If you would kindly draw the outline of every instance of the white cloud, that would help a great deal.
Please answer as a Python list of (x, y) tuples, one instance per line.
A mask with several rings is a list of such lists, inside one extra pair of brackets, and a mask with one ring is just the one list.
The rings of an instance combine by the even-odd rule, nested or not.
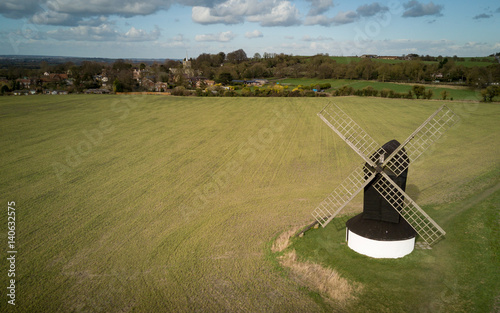
[(107, 24), (103, 24), (99, 26), (84, 26), (82, 25), (65, 29), (59, 29), (46, 32), (47, 37), (61, 41), (68, 41), (72, 40), (77, 41), (135, 41), (137, 42), (142, 41), (153, 41), (159, 39), (160, 32), (157, 27), (152, 32), (147, 32), (141, 29), (136, 29), (135, 27), (131, 27), (127, 32), (121, 33), (112, 26)]
[(196, 6), (192, 8), (192, 20), (197, 23), (202, 24), (214, 24), (218, 23), (229, 24), (236, 24), (241, 23), (245, 20), (243, 16), (235, 15), (219, 16), (213, 15), (211, 9), (206, 7), (198, 7)]
[(57, 12), (68, 13), (78, 15), (120, 15), (124, 16), (147, 15), (162, 9), (167, 9), (177, 1), (167, 0), (95, 0), (91, 1), (85, 0), (49, 0), (45, 3), (49, 9)]
[(11, 18), (19, 18), (28, 17), (32, 15), (41, 9), (40, 6), (44, 1), (36, 0), (2, 0), (0, 3), (0, 13), (6, 17)]
[(441, 12), (444, 6), (440, 5), (436, 5), (432, 2), (427, 4), (423, 4), (415, 0), (411, 0), (403, 5), (406, 10), (405, 10), (402, 17), (418, 17), (430, 15), (441, 16)]
[(359, 16), (356, 12), (352, 11), (342, 12), (341, 10), (332, 20), (332, 22), (337, 25), (340, 25), (352, 23), (356, 21), (359, 17)]
[(494, 15), (490, 14), (488, 14), (482, 13), (484, 14), (479, 14), (473, 17), (473, 19), (477, 19), (475, 20), (482, 19), (487, 19), (492, 17)]
[(301, 23), (299, 17), (299, 12), (297, 8), (288, 1), (280, 1), (276, 6), (272, 7), (271, 11), (267, 13), (257, 15), (249, 16), (247, 19), (252, 22), (259, 22), (263, 26), (288, 26), (297, 25)]
[(69, 14), (65, 13), (60, 13), (52, 11), (44, 11), (42, 12), (38, 12), (33, 15), (30, 20), (32, 23), (37, 24), (52, 25), (56, 25), (75, 26), (76, 22), (74, 18)]
[(307, 16), (304, 22), (304, 25), (314, 25), (329, 26), (334, 22), (334, 18), (331, 18), (324, 15), (317, 15), (313, 16)]
[(255, 31), (247, 32), (245, 33), (245, 37), (250, 39), (254, 38), (258, 38), (263, 37), (263, 36), (262, 32), (261, 32), (257, 30), (253, 30)]
[(236, 37), (236, 35), (230, 31), (225, 31), (227, 32), (222, 32), (215, 34), (207, 34), (197, 35), (195, 36), (195, 40), (199, 42), (204, 41), (226, 42), (230, 41)]
[(311, 6), (309, 12), (308, 11), (308, 16), (315, 16), (324, 14), (325, 12), (334, 6), (333, 0), (306, 0), (311, 3), (310, 6)]
[[(95, 16), (107, 16), (116, 15), (130, 17), (140, 15), (149, 15), (162, 10), (167, 10), (174, 4), (178, 4), (186, 6), (212, 6), (214, 2), (219, 0), (89, 0), (1, 0), (0, 5), (0, 14), (9, 18), (28, 18), (34, 22), (39, 24), (46, 23), (52, 25), (77, 25), (79, 20)], [(63, 14), (67, 14), (67, 18), (63, 18)], [(57, 24), (59, 20), (60, 24)]]
[(333, 7), (333, 2), (325, 0), (307, 0), (311, 2), (312, 7), (304, 21), (304, 25), (319, 25), (324, 26), (349, 24), (355, 22), (363, 17), (370, 17), (380, 13), (383, 13), (389, 11), (388, 7), (381, 5), (377, 2), (372, 3), (359, 6), (356, 11), (338, 12), (335, 17), (330, 17), (324, 14), (331, 7)]
[(311, 37), (307, 35), (306, 35), (302, 37), (303, 42), (304, 41), (333, 41), (333, 38), (329, 37), (325, 37), (321, 36), (317, 37)]
[(387, 12), (389, 9), (388, 7), (380, 5), (377, 1), (373, 3), (360, 6), (356, 9), (357, 13), (361, 16), (368, 17), (373, 16), (379, 13)]
[(201, 24), (214, 24), (216, 23), (231, 24), (243, 23), (245, 20), (258, 23), (263, 26), (288, 26), (300, 24), (300, 18), (298, 9), (290, 1), (280, 0), (265, 0), (261, 1), (255, 0), (228, 0), (216, 5), (212, 8), (206, 7), (196, 6), (192, 8), (192, 20)]

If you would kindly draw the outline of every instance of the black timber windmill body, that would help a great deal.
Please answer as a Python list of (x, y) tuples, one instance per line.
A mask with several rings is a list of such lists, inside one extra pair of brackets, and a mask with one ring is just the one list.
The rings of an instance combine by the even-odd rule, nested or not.
[(312, 214), (318, 223), (324, 227), (338, 215), (342, 210), (359, 192), (364, 191), (363, 212), (346, 223), (347, 228), (357, 229), (357, 232), (375, 239), (386, 240), (391, 240), (391, 235), (401, 238), (414, 236), (416, 232), (429, 246), (435, 243), (445, 235), (445, 231), (405, 193), (408, 168), (419, 156), (435, 142), (453, 125), (460, 119), (445, 104), (439, 108), (402, 143), (392, 140), (381, 146), (374, 141), (366, 132), (335, 104), (329, 104), (318, 113), (319, 117), (357, 153), (365, 162), (361, 164), (324, 200), (315, 209)]

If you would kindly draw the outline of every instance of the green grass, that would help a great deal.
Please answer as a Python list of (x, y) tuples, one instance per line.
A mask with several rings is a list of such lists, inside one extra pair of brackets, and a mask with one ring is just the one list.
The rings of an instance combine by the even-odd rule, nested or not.
[[(462, 65), (466, 67), (485, 67), (490, 65), (497, 64), (495, 57), (482, 57), (476, 58), (468, 57), (463, 61), (457, 61), (455, 65)], [(355, 63), (359, 62), (364, 59), (357, 57), (345, 57), (333, 56), (329, 58), (334, 60), (339, 64), (344, 64)], [(405, 62), (410, 62), (407, 60), (401, 60), (379, 59), (370, 59), (374, 62), (380, 63), (393, 64)], [(419, 61), (426, 64), (437, 64), (440, 62), (434, 61)], [(452, 57), (448, 57), (449, 60), (452, 60)], [(473, 62), (472, 59), (476, 59)]]
[(356, 63), (360, 61), (362, 59), (358, 57), (345, 57), (331, 56), (333, 57), (329, 57), (337, 62), (335, 63), (342, 64), (348, 64), (352, 62)]
[[(85, 311), (98, 312), (134, 311), (139, 312), (245, 311), (250, 312), (322, 311), (323, 302), (288, 278), (269, 258), (269, 241), (282, 231), (311, 221), (311, 211), (361, 160), (315, 115), (330, 99), (343, 107), (380, 144), (394, 137), (403, 141), (441, 102), (350, 97), (326, 99), (226, 98), (197, 98), (191, 97), (71, 95), (64, 96), (0, 97), (0, 162), (2, 202), (16, 201), (16, 238), (18, 257), (16, 262), (17, 310), (21, 312)], [(475, 195), (486, 186), (486, 180), (476, 184), (476, 178), (498, 167), (498, 105), (449, 102), (450, 106), (463, 117), (460, 125), (449, 132), (439, 149), (429, 151), (410, 171), (409, 191), (418, 192), (417, 202), (435, 209), (438, 223), (452, 208), (445, 205), (460, 200), (462, 194)], [(479, 260), (487, 266), (498, 261), (481, 254), (470, 261), (438, 247), (431, 253), (446, 253), (446, 260), (465, 265), (451, 269), (473, 268)], [(449, 233), (458, 224), (481, 211), (471, 209), (451, 217), (443, 226)], [(3, 251), (0, 272), (7, 273), (6, 255)], [(451, 237), (444, 241), (449, 244), (462, 239)], [(422, 264), (416, 253), (411, 264)], [(7, 306), (5, 297), (0, 304), (1, 312)], [(429, 263), (420, 272), (433, 268), (435, 263)], [(7, 221), (6, 210), (2, 210), (1, 219)], [(7, 277), (4, 273), (2, 284), (7, 287)]]
[(478, 178), (476, 183), (495, 183), (492, 187), (465, 200), (440, 206), (441, 212), (437, 212), (435, 206), (426, 206), (425, 210), (433, 216), (439, 216), (442, 226), (447, 232), (446, 239), (442, 241), (431, 250), (416, 250), (406, 257), (394, 260), (374, 259), (358, 254), (347, 247), (345, 243), (345, 228), (337, 228), (332, 225), (320, 230), (310, 230), (302, 239), (296, 239), (289, 249), (294, 249), (303, 258), (335, 269), (348, 279), (362, 284), (364, 290), (358, 294), (358, 299), (347, 308), (348, 312), (400, 312), (418, 311), (441, 312), (494, 312), (495, 301), (498, 301), (500, 286), (498, 268), (500, 264), (500, 228), (498, 224), (498, 203), (500, 203), (500, 170)]
[[(456, 62), (457, 65), (462, 65), (466, 67), (484, 67), (496, 64), (498, 64), (497, 60), (493, 57), (484, 57), (478, 58), (477, 57), (475, 61), (472, 61), (473, 58), (469, 57), (470, 58), (465, 58), (465, 60)], [(487, 61), (484, 60), (489, 60)]]
[[(304, 78), (298, 79), (289, 78), (278, 80), (282, 84), (288, 84), (292, 89), (299, 85), (308, 86), (312, 84), (330, 83), (333, 86), (327, 92), (337, 89), (343, 86), (350, 86), (356, 89), (362, 89), (368, 86), (371, 86), (377, 90), (389, 89), (401, 93), (405, 93), (412, 89), (414, 84), (404, 84), (387, 82), (341, 79), (342, 80), (328, 79), (310, 79)], [(425, 85), (426, 90), (432, 90), (433, 94), (432, 99), (442, 100), (441, 91), (448, 91), (447, 100), (453, 99), (454, 100), (467, 100), (478, 101), (482, 98), (479, 92), (465, 87), (438, 85)]]

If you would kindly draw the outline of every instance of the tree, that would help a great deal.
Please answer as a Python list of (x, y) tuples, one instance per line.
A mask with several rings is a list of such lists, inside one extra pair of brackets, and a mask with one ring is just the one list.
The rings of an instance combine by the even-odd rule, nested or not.
[(117, 79), (119, 78), (116, 78), (113, 83), (113, 91), (116, 92), (123, 92), (124, 88), (123, 90), (123, 84)]
[(260, 54), (261, 53), (256, 52), (253, 57), (254, 60), (260, 60), (262, 58)]
[(334, 71), (332, 65), (327, 63), (322, 63), (318, 68), (318, 78), (322, 79), (326, 79), (334, 77), (333, 76)]
[(481, 90), (481, 94), (483, 97), (483, 101), (487, 102), (491, 102), (495, 96), (500, 95), (500, 86), (495, 86), (491, 85), (493, 86), (489, 86), (485, 89), (483, 89)]
[(420, 96), (425, 96), (425, 87), (420, 85), (414, 85), (412, 89), (415, 95), (418, 100)]
[(217, 66), (219, 66), (224, 63), (224, 62), (226, 58), (226, 54), (223, 52), (219, 52), (218, 54), (214, 56), (214, 61)]
[(441, 93), (441, 96), (442, 100), (446, 100), (448, 96), (448, 92), (445, 90), (444, 89)]
[(236, 63), (240, 63), (247, 60), (248, 59), (246, 54), (244, 50), (243, 49), (239, 49), (239, 50), (234, 51), (227, 54), (227, 59), (229, 62)]
[(1, 95), (5, 94), (5, 93), (10, 91), (8, 86), (6, 85), (2, 85), (2, 87), (0, 89), (0, 94), (3, 94)]
[(220, 83), (226, 85), (230, 83), (233, 79), (233, 77), (231, 73), (227, 72), (221, 72), (218, 76), (216, 80), (217, 83)]
[(127, 63), (122, 59), (118, 59), (120, 60), (115, 61), (112, 66), (113, 70), (118, 71), (126, 70), (130, 70), (132, 68), (132, 64), (128, 63)]

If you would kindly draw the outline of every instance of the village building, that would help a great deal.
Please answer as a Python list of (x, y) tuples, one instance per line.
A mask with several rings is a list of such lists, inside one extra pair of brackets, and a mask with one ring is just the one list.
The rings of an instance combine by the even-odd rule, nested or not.
[(155, 85), (155, 91), (158, 92), (166, 92), (168, 89), (168, 83), (162, 82), (157, 82)]

